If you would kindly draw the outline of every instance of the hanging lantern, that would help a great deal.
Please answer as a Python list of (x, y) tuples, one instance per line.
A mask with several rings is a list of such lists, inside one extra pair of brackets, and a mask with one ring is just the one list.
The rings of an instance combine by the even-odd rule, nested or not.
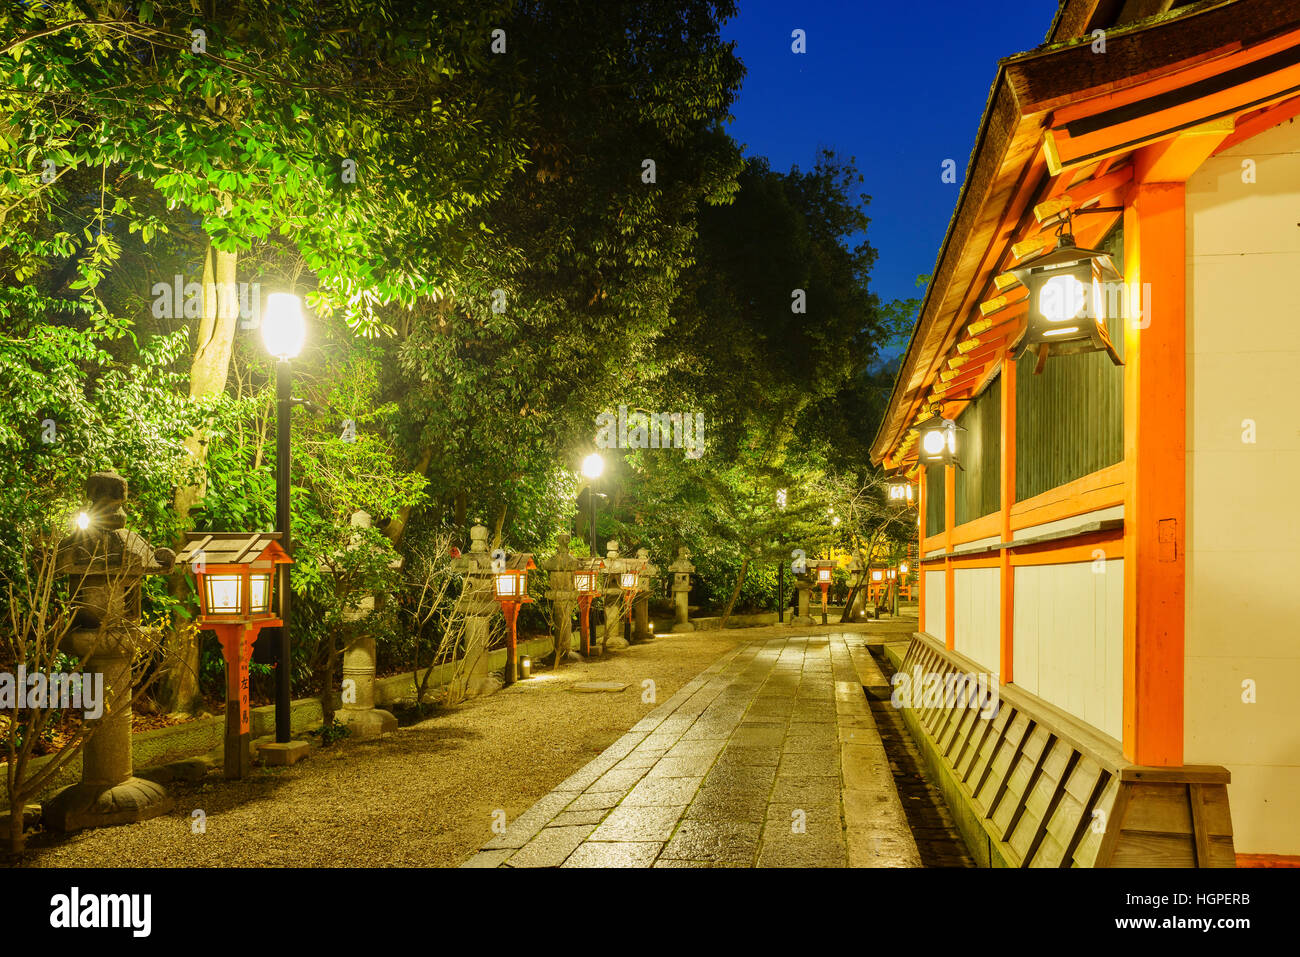
[(913, 484), (907, 477), (904, 471), (900, 471), (887, 478), (888, 499), (893, 503), (902, 504), (911, 504), (914, 500), (915, 493)]
[(956, 424), (953, 420), (936, 416), (918, 427), (921, 435), (919, 457), (921, 462), (928, 465), (940, 464), (961, 467), (957, 457), (957, 432), (965, 430)]
[(1055, 251), (1037, 257), (1010, 271), (1028, 290), (1029, 313), (1026, 328), (1015, 349), (1014, 359), (1028, 351), (1036, 356), (1035, 374), (1040, 373), (1049, 355), (1065, 355), (1105, 351), (1116, 366), (1123, 364), (1109, 336), (1106, 325), (1106, 301), (1103, 284), (1120, 281), (1122, 277), (1108, 252), (1077, 247), (1067, 220)]

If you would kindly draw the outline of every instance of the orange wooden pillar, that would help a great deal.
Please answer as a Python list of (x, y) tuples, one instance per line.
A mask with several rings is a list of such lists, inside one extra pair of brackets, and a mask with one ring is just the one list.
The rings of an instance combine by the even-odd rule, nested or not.
[[(1125, 412), (1124, 653), (1123, 752), (1138, 764), (1162, 766), (1181, 765), (1183, 750), (1185, 515), (1185, 390), (1186, 384), (1185, 301), (1185, 184), (1164, 182), (1135, 185), (1124, 215), (1126, 276), (1130, 305), (1125, 331)], [(1135, 316), (1143, 301), (1142, 284), (1150, 284), (1150, 315)]]
[(918, 632), (926, 632), (926, 573), (923, 561), (925, 553), (926, 525), (926, 489), (927, 485), (925, 469), (923, 465), (919, 471), (917, 500), (918, 504), (918, 538), (917, 561), (918, 591)]
[[(1001, 362), (1001, 427), (1000, 500), (1002, 541), (1007, 542), (1012, 540), (1011, 509), (1015, 499), (1016, 451), (1016, 364), (1009, 355), (1004, 355)], [(1013, 678), (1014, 570), (1011, 564), (1011, 549), (1003, 548), (1000, 552), (1000, 602), (999, 675), (1001, 684), (1011, 683)]]
[(945, 580), (945, 644), (950, 651), (955, 648), (955, 612), (955, 571), (951, 555), (953, 546), (955, 515), (955, 478), (956, 468), (952, 466), (945, 466), (945, 538), (944, 551), (946, 556), (944, 560)]

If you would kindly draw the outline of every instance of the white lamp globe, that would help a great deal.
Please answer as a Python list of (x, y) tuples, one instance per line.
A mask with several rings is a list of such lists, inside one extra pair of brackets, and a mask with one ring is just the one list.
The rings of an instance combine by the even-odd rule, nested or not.
[(297, 296), (287, 293), (273, 293), (268, 296), (262, 322), (262, 330), (264, 343), (269, 353), (278, 359), (285, 360), (297, 357), (301, 351), (305, 338), (305, 321), (303, 317), (301, 300)]
[(1048, 279), (1039, 292), (1038, 307), (1043, 318), (1050, 322), (1065, 322), (1074, 320), (1082, 313), (1086, 304), (1086, 290), (1084, 284), (1074, 275), (1060, 275)]
[(933, 429), (926, 432), (923, 438), (923, 449), (927, 455), (937, 455), (943, 451), (945, 444), (945, 437), (943, 431), (938, 429)]
[(589, 479), (594, 479), (599, 477), (603, 473), (604, 463), (603, 459), (598, 453), (591, 453), (582, 462), (581, 469), (583, 476)]

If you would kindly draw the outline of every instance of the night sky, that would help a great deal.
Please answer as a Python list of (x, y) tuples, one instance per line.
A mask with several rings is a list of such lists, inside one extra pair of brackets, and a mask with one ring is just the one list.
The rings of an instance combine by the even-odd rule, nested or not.
[[(740, 14), (722, 30), (748, 68), (730, 130), (748, 154), (766, 155), (775, 169), (809, 168), (822, 145), (857, 159), (871, 201), (869, 239), (878, 252), (872, 288), (882, 300), (920, 296), (915, 277), (931, 273), (955, 203), (999, 59), (1035, 47), (1044, 40), (1057, 8), (1056, 0), (1004, 0), (999, 4), (954, 0), (903, 3), (898, 0), (739, 0)], [(957, 183), (941, 183), (941, 164), (947, 157), (957, 161)], [(791, 52), (791, 32), (797, 27), (807, 32), (807, 53)]]

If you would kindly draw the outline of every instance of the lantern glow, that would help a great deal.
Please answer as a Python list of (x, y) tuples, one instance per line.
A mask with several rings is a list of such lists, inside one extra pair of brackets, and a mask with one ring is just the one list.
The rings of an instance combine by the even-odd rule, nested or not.
[(268, 296), (262, 323), (263, 340), (268, 353), (281, 360), (293, 359), (299, 355), (305, 340), (305, 322), (303, 317), (301, 300), (297, 296), (287, 293), (273, 293)]
[(1116, 366), (1123, 364), (1109, 336), (1106, 325), (1106, 300), (1102, 286), (1122, 279), (1109, 253), (1077, 247), (1070, 231), (1068, 218), (1055, 251), (1033, 258), (1011, 272), (1028, 290), (1031, 307), (1025, 330), (1015, 348), (1014, 355), (1017, 359), (1027, 351), (1036, 355), (1035, 374), (1040, 373), (1048, 355), (1065, 355), (1105, 351)]

